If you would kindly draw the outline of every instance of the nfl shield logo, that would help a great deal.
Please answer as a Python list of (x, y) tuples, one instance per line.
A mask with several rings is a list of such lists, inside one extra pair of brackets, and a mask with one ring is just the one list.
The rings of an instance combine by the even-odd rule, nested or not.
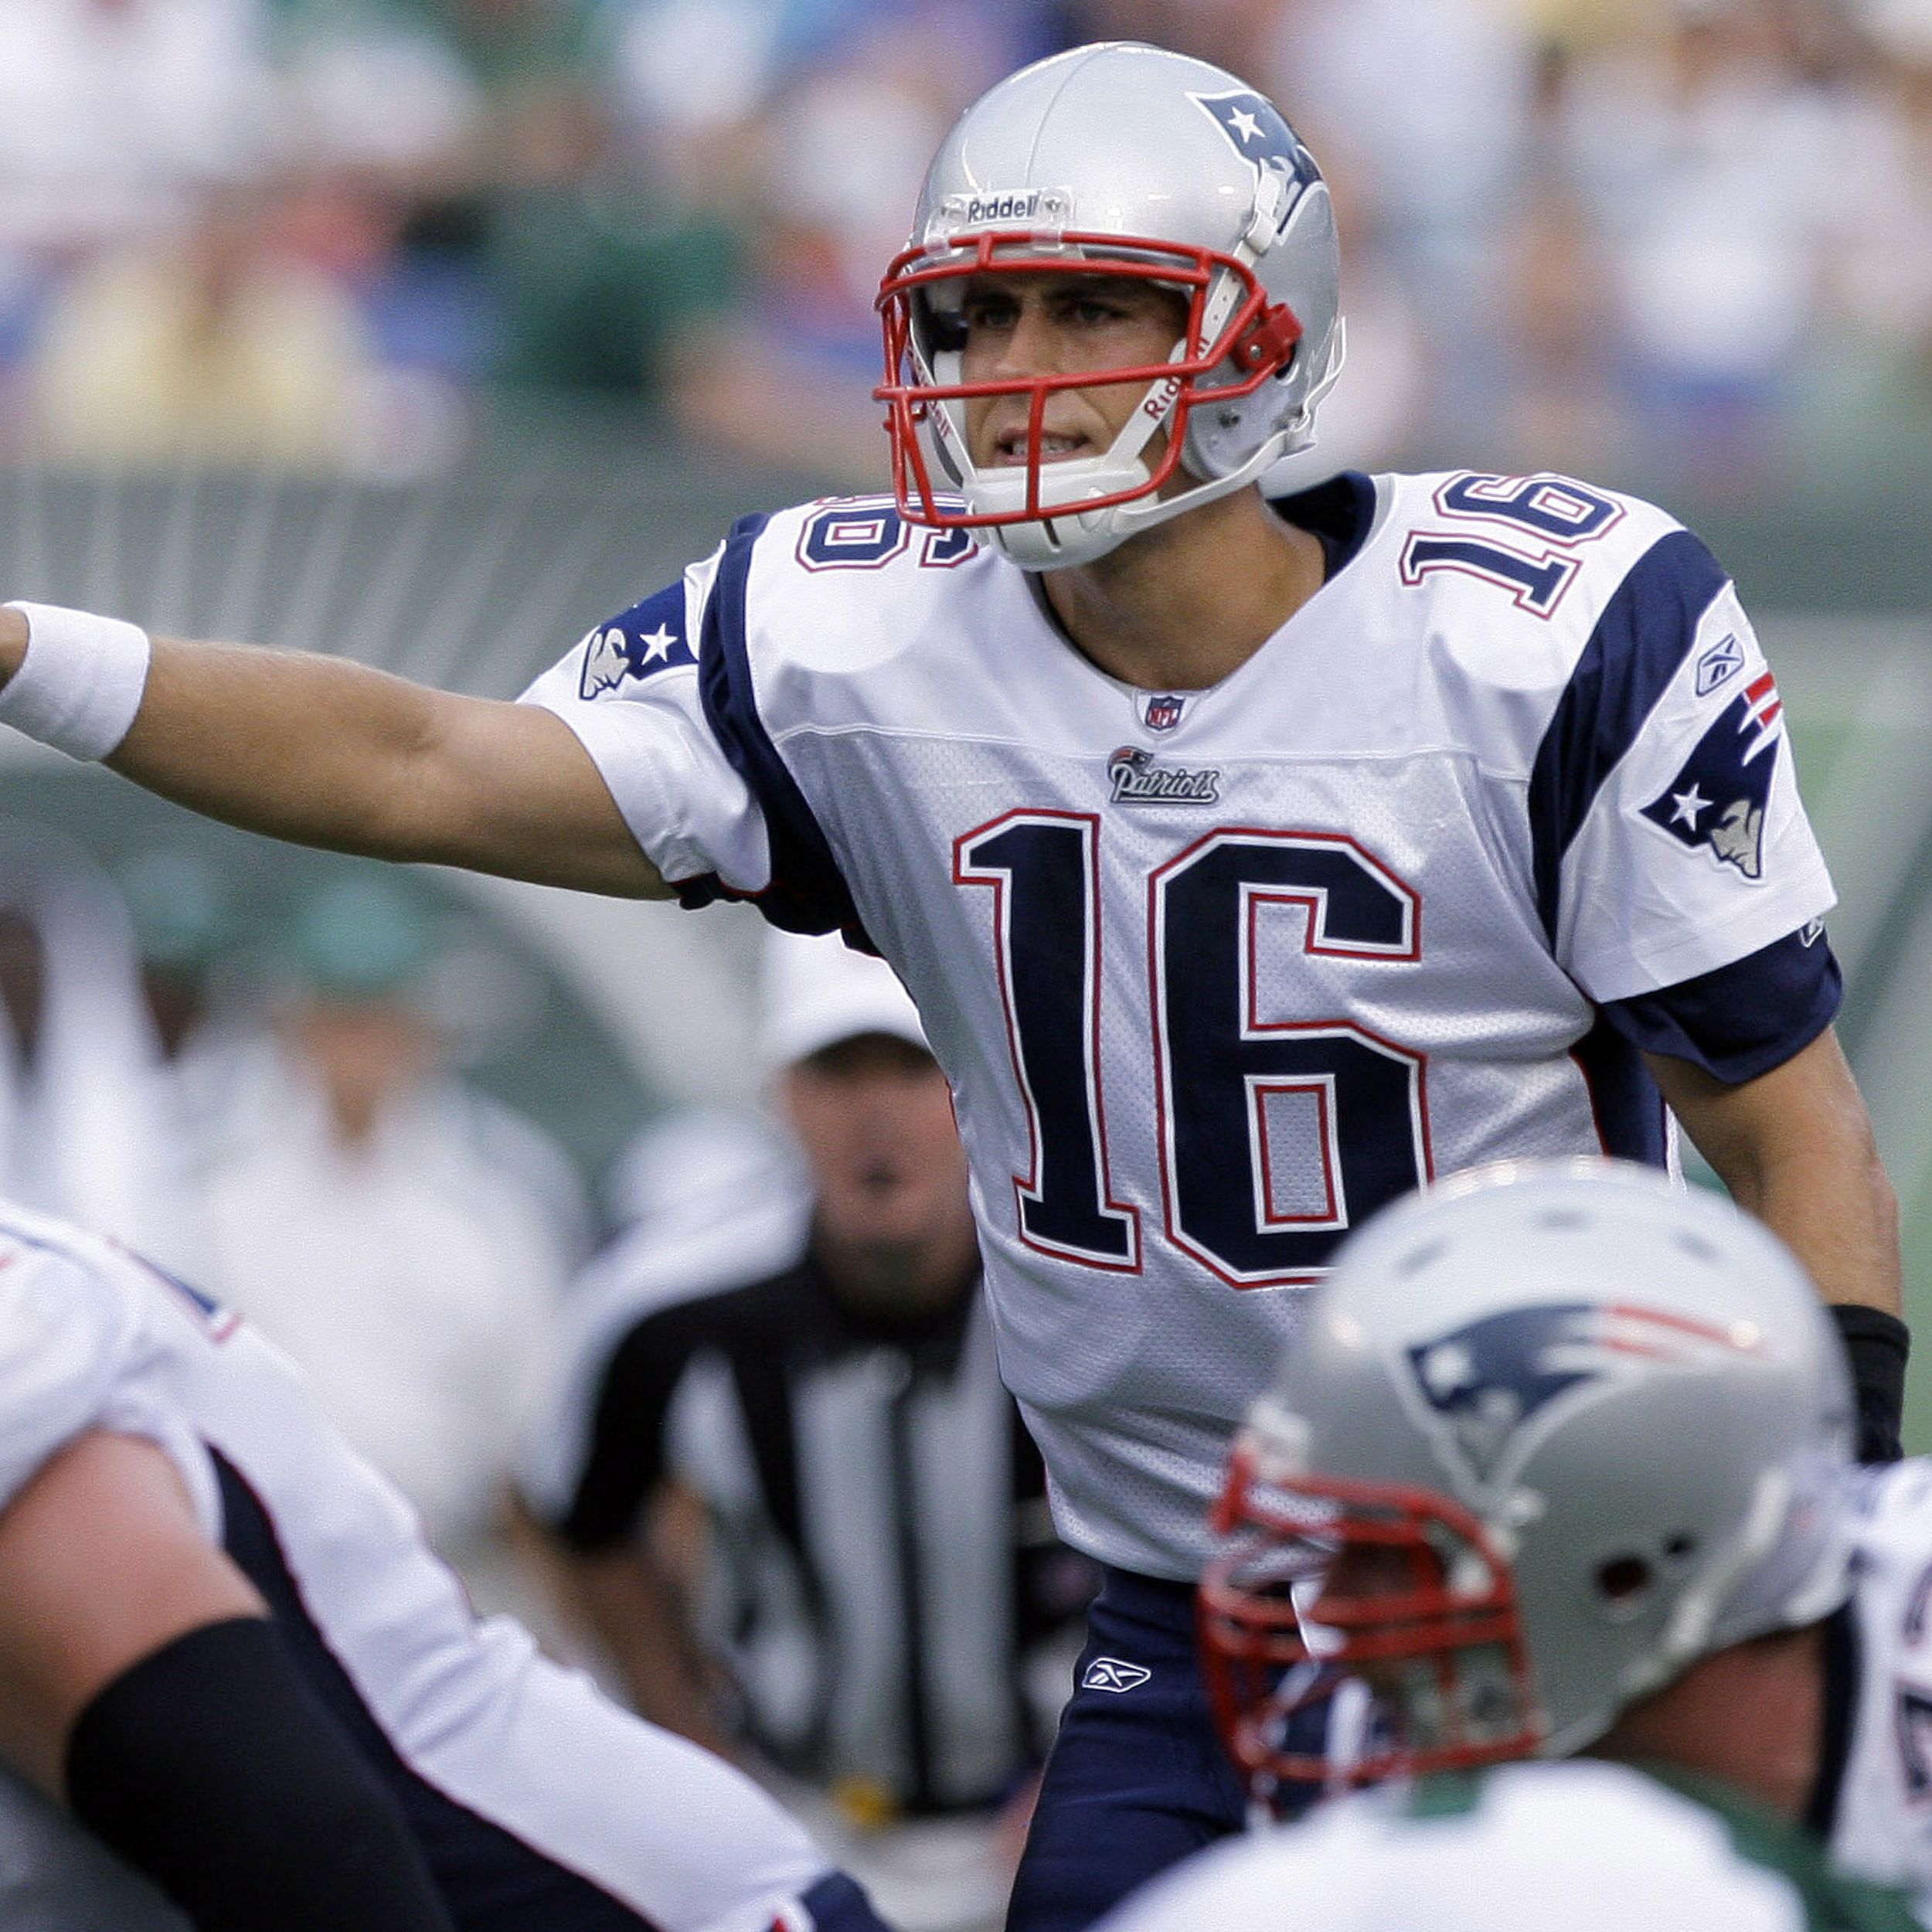
[(1185, 701), (1182, 696), (1169, 694), (1151, 696), (1146, 700), (1144, 709), (1144, 721), (1148, 729), (1158, 733), (1172, 730), (1181, 720)]

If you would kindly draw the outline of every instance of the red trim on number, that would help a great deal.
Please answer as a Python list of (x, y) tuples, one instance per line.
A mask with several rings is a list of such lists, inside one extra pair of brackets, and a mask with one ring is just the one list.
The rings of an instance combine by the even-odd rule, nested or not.
[[(808, 573), (883, 569), (905, 553), (910, 543), (911, 527), (900, 515), (894, 498), (882, 496), (822, 500), (822, 507), (814, 506), (800, 529), (794, 550), (795, 562)], [(807, 553), (807, 544), (816, 530), (845, 516), (859, 523), (869, 518), (878, 525), (878, 533), (864, 541), (879, 542), (889, 520), (899, 523), (899, 537), (893, 546), (876, 558), (810, 557)]]
[[(1338, 1226), (1334, 1132), (1334, 1077), (1250, 1080), (1248, 1089), (1256, 1164), (1261, 1226), (1305, 1231)], [(1311, 1094), (1316, 1098), (1319, 1154), (1318, 1164), (1325, 1199), (1325, 1210), (1312, 1215), (1277, 1211), (1272, 1195), (1273, 1171), (1266, 1100), (1271, 1094)]]
[[(1517, 607), (1545, 621), (1552, 617), (1581, 570), (1582, 559), (1532, 555), (1515, 544), (1506, 544), (1487, 534), (1475, 538), (1445, 529), (1419, 529), (1409, 533), (1399, 563), (1399, 579), (1406, 587), (1417, 587), (1429, 576), (1441, 573), (1461, 574), (1509, 592)], [(1412, 564), (1413, 546), (1423, 541), (1475, 543), (1515, 557), (1535, 569), (1557, 566), (1560, 573), (1540, 604), (1533, 600), (1536, 591), (1520, 580), (1502, 573), (1487, 572), (1462, 558), (1440, 557)]]

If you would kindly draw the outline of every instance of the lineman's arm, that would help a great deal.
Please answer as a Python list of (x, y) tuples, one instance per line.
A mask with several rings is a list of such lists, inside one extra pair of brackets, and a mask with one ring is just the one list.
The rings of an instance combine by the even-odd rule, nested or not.
[[(106, 762), (127, 777), (172, 801), (245, 828), (298, 842), (390, 859), (440, 862), (549, 884), (628, 896), (667, 896), (668, 889), (636, 844), (589, 755), (560, 719), (539, 707), (459, 696), (328, 656), (158, 638), (133, 726)], [(0, 606), (0, 683), (17, 670), (27, 648), (27, 621), (19, 611)]]
[(245, 1577), (202, 1535), (179, 1478), (161, 1451), (129, 1437), (98, 1432), (82, 1437), (52, 1459), (0, 1515), (0, 1755), (52, 1796), (62, 1796), (62, 1758), (73, 1724), (97, 1694), (142, 1658), (203, 1624), (267, 1614), (266, 1605)]
[(1903, 1312), (1898, 1204), (1879, 1158), (1866, 1108), (1832, 1029), (1828, 1028), (1791, 1059), (1757, 1077), (1729, 1087), (1688, 1061), (1652, 1053), (1644, 1056), (1654, 1079), (1692, 1140), (1740, 1205), (1757, 1215), (1784, 1240), (1808, 1268), (1827, 1302), (1871, 1307), (1896, 1317)]
[(175, 1468), (151, 1443), (94, 1431), (54, 1455), (0, 1515), (0, 1753), (158, 1886), (206, 1932), (454, 1932), (428, 1869), (396, 1802), (301, 1679), (249, 1580), (203, 1536)]

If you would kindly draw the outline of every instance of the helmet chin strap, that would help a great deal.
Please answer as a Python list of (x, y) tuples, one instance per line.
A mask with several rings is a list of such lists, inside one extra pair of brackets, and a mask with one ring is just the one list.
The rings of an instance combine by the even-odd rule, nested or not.
[[(1121, 512), (1140, 508), (1138, 502), (1083, 512), (1080, 502), (1146, 486), (1152, 474), (1141, 453), (1158, 430), (1172, 427), (1179, 394), (1179, 385), (1160, 410), (1150, 413), (1143, 398), (1102, 456), (1050, 464), (1043, 461), (1007, 469), (981, 471), (976, 465), (960, 481), (971, 506), (977, 511), (1019, 510), (1025, 506), (1032, 478), (1038, 473), (1042, 515), (1005, 524), (976, 526), (971, 534), (985, 546), (996, 550), (1024, 569), (1042, 570), (1093, 562), (1115, 548), (1132, 532), (1122, 524)], [(965, 449), (962, 403), (940, 405), (961, 413), (952, 421), (960, 447)], [(1183, 335), (1168, 353), (1170, 362), (1185, 359), (1189, 344)], [(957, 370), (941, 372), (941, 380), (957, 380)]]

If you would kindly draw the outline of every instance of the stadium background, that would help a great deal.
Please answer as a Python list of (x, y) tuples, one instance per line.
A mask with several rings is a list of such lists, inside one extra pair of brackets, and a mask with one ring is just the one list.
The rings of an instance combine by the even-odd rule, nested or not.
[[(1122, 32), (1219, 56), (1272, 86), (1327, 162), (1342, 207), (1354, 356), (1308, 479), (1341, 463), (1568, 469), (1656, 498), (1707, 538), (1734, 573), (1777, 668), (1810, 806), (1842, 892), (1831, 930), (1850, 985), (1842, 1028), (1903, 1201), (1914, 1325), (1932, 1335), (1932, 14), (1928, 0), (1211, 0), (1039, 6), (866, 0), (0, 0), (0, 585), (178, 631), (335, 651), (467, 691), (509, 696), (592, 623), (658, 586), (747, 510), (882, 480), (868, 287), (898, 233), (934, 132), (996, 71), (1066, 41)], [(641, 1121), (685, 1102), (743, 1104), (757, 1083), (744, 1046), (755, 919), (675, 914), (454, 876), (423, 875), (458, 940), (471, 1072), (551, 1126), (593, 1176)], [(227, 944), (252, 957), (304, 881), (352, 862), (283, 851), (205, 824), (9, 736), (0, 747), (0, 813), (64, 830), (119, 872), (162, 849), (210, 862), (232, 893)], [(1920, 1348), (1907, 1441), (1932, 1450), (1932, 1347)], [(64, 146), (50, 128), (114, 129)]]

